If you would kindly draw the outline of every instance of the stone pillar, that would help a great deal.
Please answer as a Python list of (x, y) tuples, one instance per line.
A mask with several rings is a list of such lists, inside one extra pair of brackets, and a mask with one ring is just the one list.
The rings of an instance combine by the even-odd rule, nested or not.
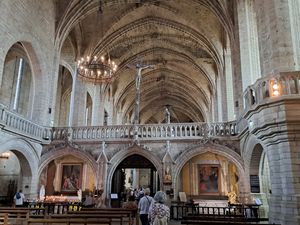
[(97, 85), (96, 87), (95, 85), (94, 93), (92, 113), (92, 126), (101, 126), (103, 125), (104, 117), (104, 101), (103, 90), (103, 86), (101, 85)]
[[(229, 44), (228, 42), (227, 44), (228, 46), (224, 52), (225, 70), (226, 88), (226, 93), (227, 111), (227, 116), (225, 119), (225, 120), (230, 121), (235, 120), (234, 104), (233, 91), (233, 72), (232, 68), (231, 51)], [(227, 36), (227, 40), (229, 43), (229, 40)]]
[(75, 72), (73, 76), (72, 83), (72, 89), (70, 103), (69, 117), (69, 121), (68, 123), (69, 127), (73, 126), (74, 121), (73, 120), (74, 110), (75, 94), (77, 78), (77, 66), (75, 69)]
[[(300, 162), (299, 147), (300, 141), (289, 142), (273, 143), (268, 147), (267, 152), (269, 160), (271, 179), (272, 194), (270, 196), (270, 209), (269, 216), (271, 222), (281, 223), (283, 225), (289, 225), (300, 224)], [(282, 138), (286, 139), (282, 135), (281, 139)]]
[[(73, 126), (84, 126), (85, 124), (85, 113), (86, 99), (87, 93), (84, 82), (81, 80), (77, 80), (76, 83), (75, 91), (75, 95), (73, 111)], [(71, 109), (70, 110), (71, 112)]]
[(295, 67), (296, 70), (300, 70), (300, 4), (299, 0), (290, 0), (288, 1), (290, 13), (291, 29), (294, 53)]
[(293, 36), (296, 34), (293, 34), (289, 5), (292, 1), (281, 1), (259, 0), (255, 0), (255, 10), (257, 17), (258, 39), (259, 42), (260, 58), (262, 72), (262, 76), (269, 76), (280, 72), (295, 71), (296, 69), (295, 56), (297, 55), (296, 50), (293, 45)]
[(243, 91), (245, 91), (248, 86), (254, 83), (257, 79), (261, 77), (261, 72), (259, 54), (259, 49), (257, 33), (256, 14), (254, 9), (254, 5), (253, 0), (245, 0), (241, 1), (237, 1), (238, 13), (239, 36), (240, 40), (240, 47), (241, 63), (242, 77)]
[(282, 225), (291, 225), (300, 224), (300, 159), (299, 148), (300, 142), (298, 130), (300, 130), (299, 120), (300, 116), (300, 107), (298, 99), (286, 99), (283, 101), (277, 101), (261, 107), (257, 112), (253, 111), (247, 120), (253, 120), (254, 126), (250, 130), (250, 132), (257, 136), (263, 142), (266, 147), (266, 152), (268, 160), (270, 172), (271, 190), (269, 206), (269, 214), (270, 222), (274, 223), (278, 223)]

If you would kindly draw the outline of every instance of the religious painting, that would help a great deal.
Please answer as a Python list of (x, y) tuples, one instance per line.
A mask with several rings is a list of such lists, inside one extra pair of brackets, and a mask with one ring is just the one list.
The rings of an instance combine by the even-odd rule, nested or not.
[(61, 191), (64, 192), (74, 192), (81, 188), (82, 172), (82, 164), (62, 164), (62, 176)]
[(217, 165), (198, 165), (199, 177), (199, 194), (219, 194), (219, 166)]

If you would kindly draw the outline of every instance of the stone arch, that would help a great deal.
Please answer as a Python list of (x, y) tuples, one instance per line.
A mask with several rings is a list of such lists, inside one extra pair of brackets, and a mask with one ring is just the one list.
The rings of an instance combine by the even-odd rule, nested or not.
[[(270, 197), (271, 184), (270, 179), (269, 160), (267, 156), (266, 146), (258, 139), (253, 135), (249, 135), (243, 147), (244, 151), (243, 157), (245, 164), (246, 179), (247, 179), (249, 190), (249, 197), (254, 198), (259, 198), (263, 205), (260, 210), (260, 214), (267, 217), (269, 210), (269, 204), (268, 200)], [(250, 178), (251, 175), (258, 176), (259, 182), (259, 192), (255, 192), (251, 187)]]
[[(10, 151), (14, 153), (18, 159), (19, 161), (22, 173), (22, 185), (21, 189), (23, 189), (24, 194), (30, 198), (32, 198), (36, 197), (37, 193), (37, 180), (33, 178), (37, 177), (38, 171), (38, 163), (40, 158), (38, 149), (32, 145), (32, 144), (25, 140), (20, 138), (13, 138), (7, 141), (6, 141), (0, 145), (0, 153), (7, 152), (5, 151)], [(25, 188), (27, 186), (30, 188)]]
[(195, 156), (209, 152), (212, 153), (220, 155), (230, 160), (237, 167), (239, 175), (240, 180), (239, 184), (240, 194), (243, 196), (244, 192), (248, 193), (248, 186), (246, 185), (245, 174), (244, 165), (242, 157), (237, 153), (231, 149), (225, 146), (214, 144), (207, 144), (203, 146), (197, 146), (190, 149), (186, 150), (184, 154), (180, 155), (175, 161), (174, 175), (173, 177), (172, 184), (173, 182), (174, 193), (177, 193), (179, 188), (178, 187), (178, 179), (182, 170), (183, 166), (192, 158)]
[[(96, 161), (91, 155), (85, 153), (85, 152), (75, 149), (71, 147), (65, 147), (67, 148), (63, 148), (56, 150), (50, 151), (44, 154), (41, 158), (40, 166), (38, 172), (38, 178), (37, 182), (41, 185), (40, 181), (41, 181), (43, 173), (47, 166), (54, 160), (58, 158), (60, 158), (64, 156), (73, 156), (84, 161), (91, 169), (92, 173), (93, 171), (94, 184), (96, 184), (97, 180), (97, 169), (98, 169)], [(86, 178), (82, 177), (82, 181)], [(87, 185), (86, 181), (85, 184)]]
[[(33, 116), (34, 110), (36, 105), (41, 105), (35, 101), (40, 101), (40, 98), (34, 99), (35, 93), (38, 88), (44, 89), (44, 85), (42, 81), (41, 70), (39, 61), (36, 53), (31, 43), (24, 41), (19, 41), (12, 44), (6, 53), (5, 59), (3, 63), (3, 70), (7, 62), (6, 60), (9, 54), (10, 53), (15, 54), (19, 57), (23, 59), (23, 71), (25, 70), (24, 68), (29, 68), (29, 73), (23, 72), (23, 79), (26, 74), (31, 76), (27, 76), (28, 79), (25, 79), (30, 86), (25, 88), (26, 92), (22, 94), (25, 94), (24, 98), (30, 100), (25, 104), (27, 105), (25, 114), (21, 113), (30, 118), (39, 118)], [(6, 85), (2, 83), (4, 78), (4, 70), (1, 76), (0, 85)], [(27, 66), (24, 65), (29, 65)]]
[(72, 76), (72, 78), (75, 73), (75, 71), (73, 67), (72, 69), (72, 65), (70, 65), (67, 61), (63, 60), (60, 60), (60, 65), (63, 66), (68, 69), (70, 73)]
[(44, 168), (53, 160), (60, 157), (68, 155), (72, 155), (78, 158), (82, 159), (87, 162), (90, 167), (91, 167), (93, 171), (97, 171), (97, 165), (96, 161), (92, 156), (85, 153), (85, 152), (69, 147), (65, 147), (67, 148), (62, 148), (54, 151), (50, 151), (44, 154), (41, 158), (39, 167), (38, 172), (38, 176), (39, 178)]
[(107, 171), (107, 175), (106, 190), (107, 196), (105, 197), (108, 197), (108, 191), (111, 190), (112, 184), (113, 175), (116, 169), (121, 162), (127, 157), (135, 154), (140, 155), (148, 159), (155, 167), (160, 178), (160, 187), (163, 187), (162, 171), (163, 169), (161, 161), (159, 158), (150, 152), (139, 146), (135, 145), (126, 149), (122, 150), (117, 153), (111, 158), (109, 162), (114, 162), (111, 164), (109, 164)]
[(249, 168), (250, 175), (253, 174), (258, 174), (260, 165), (260, 160), (263, 154), (263, 150), (264, 151), (262, 146), (260, 145), (262, 144), (256, 144), (253, 149), (251, 158)]
[(251, 157), (252, 157), (255, 146), (259, 144), (264, 149), (266, 149), (263, 143), (263, 142), (258, 139), (253, 135), (249, 135), (242, 148), (242, 155), (245, 165), (245, 169), (246, 171), (249, 170), (250, 165), (251, 161)]
[[(36, 53), (36, 51), (33, 47), (31, 43), (23, 41), (21, 41), (21, 43), (28, 57), (29, 62), (32, 73), (32, 81), (33, 87), (32, 91), (33, 95), (31, 96), (38, 96), (40, 95), (36, 95), (37, 90), (47, 90), (47, 88), (48, 82), (43, 81), (42, 71), (41, 67), (40, 62)], [(42, 108), (39, 106), (43, 105), (41, 101), (42, 101), (43, 98), (34, 98), (32, 102), (32, 109), (31, 118), (40, 118), (40, 110), (34, 110)]]

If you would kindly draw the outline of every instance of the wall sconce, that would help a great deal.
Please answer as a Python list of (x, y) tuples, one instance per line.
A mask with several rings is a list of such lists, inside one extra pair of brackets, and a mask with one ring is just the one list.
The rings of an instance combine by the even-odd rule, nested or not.
[(273, 96), (278, 96), (280, 94), (279, 89), (279, 84), (278, 86), (277, 81), (274, 81), (274, 82), (272, 86), (273, 92)]
[(0, 160), (1, 158), (4, 159), (8, 159), (10, 155), (10, 153), (9, 152), (5, 152), (0, 154)]

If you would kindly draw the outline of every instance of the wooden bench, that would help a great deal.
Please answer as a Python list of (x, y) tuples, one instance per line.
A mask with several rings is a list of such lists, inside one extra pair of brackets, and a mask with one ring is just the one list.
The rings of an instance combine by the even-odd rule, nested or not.
[(90, 217), (85, 218), (81, 217), (82, 218), (31, 218), (27, 219), (27, 224), (30, 225), (39, 224), (37, 225), (44, 224), (63, 224), (70, 225), (74, 224), (93, 225), (99, 224), (104, 225), (111, 225), (112, 223), (111, 219), (107, 218), (88, 218)]
[[(194, 223), (185, 223), (185, 224), (202, 225), (247, 225), (252, 224), (254, 223), (246, 222), (241, 222), (225, 221), (198, 221)], [(279, 224), (270, 224), (270, 223), (268, 224), (264, 223), (264, 225), (281, 225)]]
[(69, 210), (68, 215), (75, 216), (79, 215), (80, 216), (87, 216), (91, 217), (98, 216), (109, 218), (113, 218), (115, 222), (116, 220), (118, 221), (122, 224), (126, 224), (131, 225), (133, 220), (132, 217), (132, 210), (122, 209), (117, 210), (113, 209), (96, 209), (90, 208), (89, 210), (75, 211), (70, 211)]
[(247, 224), (258, 223), (264, 221), (268, 221), (268, 218), (247, 218), (239, 216), (219, 216), (213, 215), (215, 216), (209, 215), (191, 215), (189, 216), (183, 217), (181, 224), (190, 224), (194, 225), (199, 224), (203, 225), (206, 224)]
[(0, 208), (0, 224), (7, 225), (12, 224), (17, 225), (22, 224), (23, 221), (26, 220), (27, 214), (28, 214), (28, 210), (25, 208)]
[(54, 223), (69, 224), (82, 224), (86, 225), (91, 224), (107, 224), (111, 225), (112, 223), (116, 224), (125, 225), (132, 225), (131, 215), (130, 211), (126, 210), (127, 211), (112, 211), (108, 210), (104, 210), (84, 211), (85, 212), (77, 211), (69, 211), (68, 214), (46, 214), (44, 218), (41, 218), (42, 215), (30, 215), (28, 220), (28, 225), (42, 223), (46, 224), (51, 223), (56, 224)]

